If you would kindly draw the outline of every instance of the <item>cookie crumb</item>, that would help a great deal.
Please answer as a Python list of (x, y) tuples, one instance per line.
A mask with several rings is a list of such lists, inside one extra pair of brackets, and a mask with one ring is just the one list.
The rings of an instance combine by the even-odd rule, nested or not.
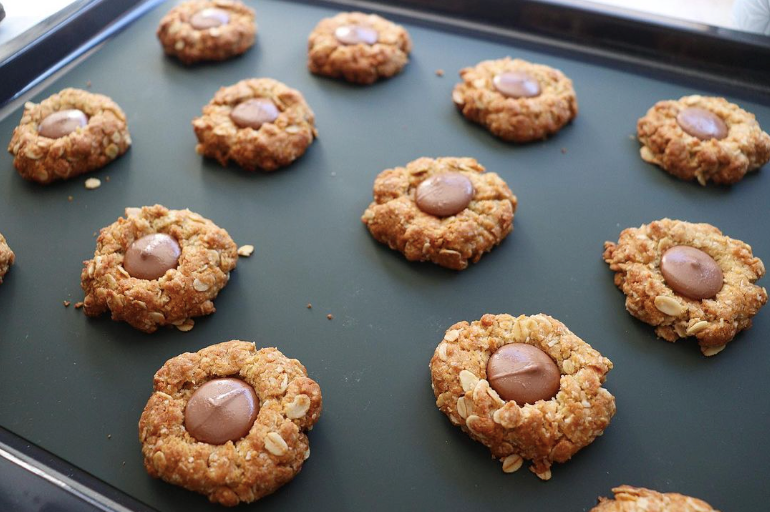
[(74, 199), (72, 195), (69, 195), (68, 197), (68, 201), (70, 202), (74, 201), (72, 200)]
[(92, 235), (94, 237), (98, 236), (97, 235), (97, 232), (93, 232)]
[(89, 80), (87, 80), (85, 84), (86, 89), (87, 88), (91, 88), (92, 84), (93, 83)]
[(102, 181), (97, 178), (88, 178), (85, 182), (85, 188), (89, 190), (92, 190), (100, 187), (101, 186), (101, 182)]
[(74, 305), (75, 308), (78, 309), (82, 308), (84, 304), (83, 302), (76, 302)]
[(108, 434), (107, 437), (107, 439), (111, 439), (112, 435), (111, 437), (111, 434)]
[(333, 319), (333, 315), (331, 314), (327, 314), (327, 316), (326, 316), (328, 320), (332, 320)]
[(65, 308), (70, 306), (71, 303), (72, 302), (64, 300), (66, 301), (63, 301), (63, 304)]
[(247, 244), (242, 246), (238, 248), (237, 252), (239, 256), (246, 257), (250, 257), (252, 254), (254, 250), (254, 246), (253, 245), (249, 245)]
[(567, 148), (563, 147), (562, 147), (560, 151), (561, 151), (562, 154), (566, 154), (567, 152)]
[(106, 182), (109, 182), (110, 180), (110, 176), (106, 176), (105, 179)]
[(308, 303), (306, 307), (308, 308), (306, 309), (312, 309), (312, 304), (310, 303)]
[(435, 72), (435, 74), (439, 77), (443, 77), (445, 73), (443, 69), (437, 69)]
[(126, 465), (126, 461), (123, 461), (122, 464), (122, 466), (125, 466)]

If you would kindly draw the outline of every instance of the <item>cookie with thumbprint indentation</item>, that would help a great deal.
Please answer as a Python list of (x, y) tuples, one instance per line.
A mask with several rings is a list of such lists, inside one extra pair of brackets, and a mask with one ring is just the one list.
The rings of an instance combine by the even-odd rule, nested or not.
[(131, 144), (125, 114), (113, 100), (106, 96), (68, 87), (37, 104), (27, 101), (20, 124), (14, 131), (7, 150), (14, 156), (14, 166), (23, 178), (45, 184), (70, 178), (99, 169), (126, 152)]
[(642, 159), (660, 167), (669, 173), (683, 180), (696, 180), (703, 186), (710, 181), (719, 184), (732, 184), (742, 179), (747, 173), (758, 169), (770, 160), (770, 135), (762, 131), (754, 115), (720, 97), (709, 97), (694, 95), (675, 100), (659, 101), (637, 122), (637, 136), (642, 145), (640, 152)]
[(150, 333), (162, 326), (174, 326), (183, 331), (189, 331), (194, 324), (193, 318), (215, 312), (213, 301), (229, 280), (230, 274), (237, 264), (237, 246), (226, 231), (207, 219), (188, 210), (170, 210), (160, 205), (126, 209), (125, 216), (100, 231), (93, 259), (85, 261), (80, 283), (85, 293), (84, 312), (89, 316), (98, 316), (110, 310), (113, 320), (126, 322), (138, 329)]
[(615, 412), (615, 399), (602, 385), (613, 366), (611, 362), (569, 330), (564, 324), (544, 314), (514, 317), (506, 314), (496, 315), (486, 314), (479, 321), (457, 323), (448, 329), (430, 361), (432, 385), (438, 407), (454, 425), (458, 426), (472, 438), (488, 447), (494, 458), (501, 460), (503, 472), (510, 473), (518, 470), (525, 459), (532, 462), (530, 470), (543, 480), (551, 479), (551, 467), (554, 462), (564, 463), (603, 433)]
[(668, 219), (663, 219), (637, 228), (629, 228), (622, 231), (618, 243), (605, 242), (603, 258), (615, 275), (614, 281), (626, 296), (626, 308), (630, 314), (642, 321), (654, 326), (657, 335), (670, 342), (695, 335), (704, 355), (710, 356), (720, 352), (740, 331), (752, 326), (752, 318), (768, 300), (766, 289), (753, 284), (765, 274), (763, 262), (754, 256), (748, 244), (725, 236), (715, 226)]
[(201, 61), (218, 61), (225, 60), (244, 53), (255, 43), (256, 28), (254, 11), (239, 1), (223, 0), (193, 0), (181, 4), (173, 8), (163, 17), (157, 30), (157, 36), (161, 43), (166, 54), (176, 57), (186, 65)]
[(375, 180), (373, 193), (374, 199), (362, 216), (362, 220), (375, 239), (401, 252), (411, 261), (431, 261), (447, 268), (458, 270), (465, 269), (470, 261), (475, 262), (502, 241), (513, 230), (513, 219), (518, 200), (498, 174), (485, 172), (485, 168), (473, 158), (435, 158), (420, 158), (406, 165), (381, 172)]
[(402, 27), (376, 15), (357, 12), (347, 12), (321, 20), (311, 33), (308, 42), (308, 68), (314, 74), (346, 79), (350, 82), (367, 85), (384, 78), (388, 78), (400, 72), (408, 62), (408, 56), (412, 48), (412, 42), (406, 30)]
[(250, 171), (262, 170), (271, 171), (287, 166), (304, 154), (317, 135), (314, 115), (301, 93), (276, 80), (265, 78), (243, 80), (231, 86), (221, 88), (203, 109), (202, 116), (195, 119), (192, 124), (198, 141), (195, 151), (204, 156), (215, 159), (225, 166), (232, 160), (241, 167)]
[(643, 488), (638, 488), (626, 485), (613, 488), (614, 499), (599, 497), (599, 504), (589, 512), (649, 512), (654, 511), (677, 512), (719, 512), (702, 500), (676, 493), (663, 493)]
[(3, 281), (3, 278), (13, 264), (15, 260), (15, 253), (11, 250), (2, 234), (0, 232), (0, 285)]
[(288, 358), (275, 348), (257, 349), (253, 342), (231, 341), (207, 347), (195, 353), (186, 353), (168, 360), (154, 376), (154, 390), (139, 420), (139, 434), (146, 471), (152, 476), (207, 496), (211, 502), (229, 506), (255, 501), (273, 492), (294, 478), (310, 455), (309, 441), (306, 434), (319, 419), (322, 409), (322, 397), (319, 385), (308, 377), (305, 367), (297, 360)]
[(467, 119), (485, 126), (491, 133), (507, 141), (526, 142), (543, 139), (554, 134), (576, 117), (578, 110), (576, 95), (571, 81), (559, 70), (543, 65), (508, 57), (498, 60), (488, 60), (460, 71), (462, 82), (456, 85), (452, 94), (453, 103)]

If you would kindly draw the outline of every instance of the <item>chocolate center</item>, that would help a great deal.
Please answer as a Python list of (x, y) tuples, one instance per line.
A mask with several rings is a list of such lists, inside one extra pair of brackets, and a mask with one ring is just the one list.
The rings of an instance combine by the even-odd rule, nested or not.
[(717, 140), (725, 138), (729, 132), (726, 123), (718, 116), (709, 110), (697, 107), (689, 107), (680, 111), (677, 116), (677, 121), (680, 127), (688, 134), (701, 140), (717, 139)]
[(271, 100), (264, 98), (255, 98), (240, 103), (230, 112), (230, 117), (235, 124), (241, 128), (251, 128), (256, 130), (266, 123), (270, 123), (276, 120), (280, 113), (277, 107)]
[(468, 177), (463, 174), (455, 172), (448, 172), (432, 176), (425, 180), (417, 187), (415, 199), (418, 208), (426, 213), (440, 217), (455, 215), (465, 209), (473, 198), (475, 192), (472, 183)]
[(69, 109), (52, 113), (43, 119), (38, 128), (39, 135), (49, 138), (54, 139), (63, 137), (73, 132), (78, 128), (85, 127), (88, 122), (87, 116), (81, 111), (77, 109)]
[(698, 249), (687, 246), (676, 246), (669, 249), (663, 254), (660, 265), (661, 272), (668, 286), (675, 292), (685, 297), (696, 300), (712, 298), (723, 288), (723, 274), (721, 269), (714, 259), (706, 253)]
[(487, 379), (490, 385), (504, 401), (514, 401), (519, 405), (532, 404), (540, 400), (549, 400), (558, 392), (560, 385), (560, 372), (557, 365), (545, 352), (534, 346), (523, 343), (513, 343), (504, 345), (491, 355), (487, 365)]
[(169, 270), (177, 267), (181, 251), (180, 247), (176, 240), (170, 236), (162, 233), (155, 233), (143, 237), (133, 242), (125, 252), (123, 264), (124, 269), (133, 277), (140, 279), (152, 280), (160, 278)]
[(204, 30), (220, 26), (229, 23), (230, 17), (228, 12), (224, 10), (215, 8), (207, 8), (199, 11), (192, 16), (189, 22), (191, 26), (197, 30)]
[(496, 89), (502, 94), (506, 96), (515, 98), (530, 97), (534, 97), (541, 94), (541, 88), (537, 80), (526, 72), (518, 71), (508, 71), (496, 75), (493, 79), (493, 83)]
[(238, 378), (218, 378), (207, 382), (195, 391), (189, 400), (185, 410), (185, 427), (189, 434), (198, 441), (217, 445), (243, 438), (248, 433), (257, 417), (259, 409), (259, 402), (253, 387)]
[(341, 43), (345, 45), (350, 45), (361, 44), (372, 45), (376, 43), (379, 37), (378, 33), (374, 28), (364, 25), (351, 24), (338, 27), (334, 34), (336, 39)]

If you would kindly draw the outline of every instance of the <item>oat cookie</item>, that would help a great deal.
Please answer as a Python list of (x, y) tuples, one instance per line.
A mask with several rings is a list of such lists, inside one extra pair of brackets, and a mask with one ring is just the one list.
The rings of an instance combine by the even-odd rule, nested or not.
[(626, 309), (635, 317), (655, 327), (657, 336), (671, 342), (690, 336), (697, 337), (702, 352), (708, 356), (716, 354), (741, 331), (751, 326), (752, 318), (768, 300), (766, 289), (753, 284), (765, 274), (763, 262), (754, 256), (748, 244), (725, 236), (715, 227), (708, 224), (696, 224), (667, 218), (636, 228), (628, 228), (621, 232), (618, 243), (606, 242), (603, 257), (615, 274), (614, 282), (626, 296)]
[(482, 61), (474, 67), (461, 69), (460, 74), (463, 81), (455, 86), (452, 95), (453, 102), (466, 118), (484, 126), (493, 134), (507, 141), (526, 142), (542, 139), (554, 134), (576, 117), (578, 110), (576, 95), (571, 81), (559, 70), (543, 65), (507, 57), (503, 59)]
[(254, 11), (240, 1), (222, 0), (191, 0), (183, 3), (173, 8), (163, 17), (157, 30), (157, 35), (166, 54), (176, 57), (186, 65), (201, 61), (218, 61), (225, 60), (244, 53), (255, 43), (256, 28)]
[(68, 179), (103, 167), (127, 151), (131, 143), (125, 114), (116, 103), (106, 96), (77, 89), (67, 88), (37, 104), (27, 101), (19, 127), (15, 128), (7, 150), (14, 156), (14, 166), (23, 178), (45, 184), (58, 180)]
[(7, 244), (6, 240), (0, 232), (0, 285), (3, 281), (3, 278), (13, 264), (15, 260), (15, 256), (13, 252)]
[(347, 12), (321, 20), (311, 33), (308, 42), (308, 68), (312, 73), (337, 78), (343, 78), (350, 82), (367, 85), (384, 78), (388, 78), (400, 72), (408, 62), (408, 56), (412, 48), (412, 42), (406, 30), (402, 27), (376, 15), (357, 12)]
[(589, 512), (675, 512), (719, 512), (703, 501), (698, 499), (676, 493), (663, 493), (643, 488), (637, 488), (627, 485), (623, 485), (612, 489), (615, 499), (599, 498), (599, 504)]
[(485, 172), (485, 168), (473, 158), (420, 158), (406, 165), (381, 172), (375, 180), (373, 193), (374, 199), (361, 218), (375, 239), (401, 252), (411, 261), (430, 261), (451, 269), (460, 270), (467, 268), (469, 261), (478, 262), (482, 255), (496, 246), (511, 232), (517, 200), (507, 185), (497, 174)]
[(125, 216), (100, 231), (93, 259), (85, 261), (81, 277), (81, 285), (85, 293), (84, 310), (88, 316), (98, 316), (109, 310), (113, 320), (127, 322), (137, 329), (150, 333), (165, 325), (173, 325), (184, 331), (191, 330), (194, 318), (215, 312), (213, 301), (229, 279), (230, 272), (237, 266), (237, 246), (225, 230), (190, 210), (170, 210), (160, 205), (137, 208), (126, 208)]
[(762, 131), (754, 115), (720, 97), (709, 97), (694, 95), (675, 100), (659, 101), (637, 123), (638, 138), (642, 145), (640, 153), (643, 160), (659, 166), (669, 173), (683, 180), (696, 179), (703, 186), (709, 181), (719, 184), (731, 184), (740, 180), (749, 172), (758, 169), (770, 160), (770, 135)]
[[(275, 348), (257, 349), (253, 343), (242, 341), (229, 341), (207, 347), (195, 353), (185, 353), (168, 360), (154, 376), (154, 390), (140, 418), (139, 433), (145, 467), (150, 475), (205, 495), (213, 502), (228, 506), (255, 501), (273, 492), (294, 478), (310, 455), (309, 441), (306, 434), (319, 419), (323, 407), (320, 386), (308, 377), (305, 367), (297, 360), (288, 358)], [(225, 441), (207, 442), (194, 437), (221, 433), (234, 423), (238, 423), (239, 432), (229, 432)], [(225, 381), (225, 389), (205, 391)], [(196, 403), (196, 395), (206, 395), (203, 401)]]
[(301, 93), (276, 80), (265, 78), (243, 80), (231, 86), (221, 88), (204, 108), (202, 116), (195, 119), (192, 124), (199, 142), (195, 151), (204, 156), (216, 159), (224, 166), (231, 160), (246, 170), (253, 171), (257, 170), (272, 171), (290, 164), (304, 153), (317, 135), (314, 123), (314, 115)]
[[(550, 479), (552, 462), (565, 462), (603, 433), (615, 412), (615, 399), (602, 385), (608, 372), (612, 369), (612, 363), (574, 334), (562, 323), (544, 314), (514, 317), (506, 314), (497, 315), (485, 314), (480, 321), (458, 323), (447, 329), (430, 362), (432, 385), (439, 409), (472, 438), (484, 444), (501, 463), (504, 472), (513, 472), (520, 468), (524, 458), (532, 462), (530, 470), (543, 480)], [(534, 367), (541, 367), (542, 363), (522, 358), (517, 348), (512, 355), (503, 352), (516, 346), (542, 353), (557, 367), (557, 386), (535, 401), (505, 399), (501, 396), (517, 386), (524, 390), (541, 386), (541, 382), (528, 380)], [(501, 357), (503, 365), (495, 368), (493, 359)]]

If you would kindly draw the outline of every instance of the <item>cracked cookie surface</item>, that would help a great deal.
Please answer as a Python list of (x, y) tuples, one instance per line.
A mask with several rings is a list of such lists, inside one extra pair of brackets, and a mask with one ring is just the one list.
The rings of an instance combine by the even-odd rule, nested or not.
[(15, 260), (15, 255), (8, 245), (6, 240), (0, 232), (0, 285), (3, 281), (3, 278), (13, 264)]
[[(506, 314), (486, 314), (478, 321), (456, 323), (446, 331), (430, 362), (432, 385), (438, 407), (454, 425), (458, 426), (472, 438), (488, 447), (494, 457), (502, 462), (503, 472), (513, 472), (520, 468), (524, 459), (532, 461), (530, 470), (543, 480), (551, 479), (551, 467), (554, 462), (565, 462), (603, 433), (615, 412), (615, 399), (602, 385), (608, 372), (612, 369), (612, 362), (567, 329), (564, 324), (544, 314), (514, 317)], [(553, 398), (519, 406), (515, 400), (502, 400), (487, 379), (487, 364), (491, 355), (501, 347), (512, 343), (526, 343), (540, 349), (555, 362), (561, 375), (557, 394)]]
[[(344, 79), (350, 82), (366, 85), (381, 79), (390, 77), (400, 72), (408, 62), (408, 56), (412, 48), (412, 43), (408, 33), (404, 28), (381, 17), (373, 14), (368, 15), (360, 12), (346, 12), (320, 21), (308, 37), (308, 68), (314, 74)], [(342, 27), (361, 26), (368, 30), (377, 32), (376, 41), (347, 40), (347, 44), (334, 35)]]
[[(637, 136), (642, 145), (640, 153), (642, 159), (660, 167), (669, 173), (683, 180), (696, 180), (703, 186), (710, 181), (719, 184), (732, 184), (742, 179), (747, 173), (758, 169), (770, 160), (770, 135), (762, 131), (754, 115), (720, 97), (709, 97), (694, 95), (675, 100), (659, 101), (637, 122)], [(726, 126), (725, 137), (702, 140), (684, 130), (677, 120), (678, 115), (686, 108), (704, 109), (717, 116)]]
[(676, 493), (663, 493), (643, 488), (639, 488), (623, 485), (612, 489), (615, 499), (605, 498), (599, 498), (599, 504), (589, 512), (652, 512), (656, 511), (675, 512), (719, 512), (702, 500)]
[[(215, 313), (213, 301), (228, 281), (230, 272), (237, 266), (237, 246), (225, 230), (199, 215), (188, 210), (170, 210), (160, 205), (137, 208), (127, 208), (123, 217), (100, 231), (93, 259), (85, 261), (81, 277), (81, 286), (85, 293), (84, 311), (87, 316), (98, 316), (109, 310), (113, 320), (126, 322), (138, 329), (150, 333), (165, 325), (172, 325), (184, 331), (192, 328), (194, 317)], [(176, 267), (168, 270), (158, 279), (142, 279), (131, 276), (124, 266), (125, 254), (134, 242), (144, 237), (158, 233), (171, 236), (177, 242), (181, 253)]]
[[(431, 261), (447, 268), (458, 270), (466, 269), (469, 262), (478, 262), (481, 257), (501, 242), (513, 230), (513, 220), (518, 200), (498, 174), (485, 172), (485, 168), (474, 159), (445, 157), (436, 159), (420, 158), (406, 165), (383, 171), (376, 178), (373, 191), (374, 199), (362, 216), (362, 220), (375, 239), (403, 253), (409, 261)], [(465, 209), (454, 215), (439, 217), (422, 211), (415, 200), (416, 191), (423, 182), (430, 178), (445, 173), (456, 173), (466, 176), (470, 181), (474, 190), (473, 198)]]
[[(482, 61), (475, 66), (462, 69), (460, 75), (463, 81), (455, 86), (452, 95), (453, 103), (467, 119), (485, 126), (491, 133), (507, 141), (526, 142), (543, 139), (554, 134), (577, 116), (578, 110), (576, 95), (571, 82), (561, 71), (544, 65), (530, 63), (524, 60), (507, 57), (503, 59)], [(504, 95), (495, 85), (496, 76), (507, 73), (524, 73), (539, 91), (539, 95), (528, 97), (513, 97)]]
[[(319, 419), (322, 409), (322, 397), (319, 385), (308, 377), (305, 367), (297, 360), (288, 358), (275, 348), (257, 349), (254, 343), (236, 340), (209, 346), (195, 353), (185, 353), (167, 361), (154, 377), (154, 390), (139, 420), (139, 434), (146, 471), (152, 476), (205, 495), (213, 502), (228, 506), (255, 501), (273, 492), (294, 478), (310, 455), (309, 442), (306, 433)], [(260, 403), (256, 419), (244, 437), (218, 445), (198, 441), (185, 429), (185, 409), (194, 392), (210, 380), (224, 377), (236, 377), (253, 388)]]
[[(215, 159), (225, 166), (231, 160), (248, 171), (262, 170), (271, 171), (287, 166), (304, 154), (317, 135), (314, 115), (301, 93), (276, 80), (265, 78), (243, 80), (231, 86), (221, 88), (204, 108), (202, 116), (195, 119), (192, 124), (198, 141), (195, 151), (204, 156)], [(239, 126), (232, 118), (232, 114), (238, 105), (252, 100), (269, 100), (275, 108), (276, 117), (256, 128)]]
[[(186, 65), (201, 61), (219, 61), (228, 59), (246, 52), (254, 43), (256, 34), (256, 27), (254, 11), (240, 1), (222, 0), (195, 0), (182, 3), (169, 11), (162, 19), (157, 30), (157, 36), (161, 43), (166, 54), (176, 57)], [(196, 28), (193, 20), (196, 15), (205, 9), (223, 11), (229, 19), (224, 23)]]
[[(43, 100), (38, 104), (26, 102), (20, 125), (14, 129), (8, 150), (14, 157), (14, 166), (23, 178), (43, 184), (48, 184), (54, 181), (68, 179), (103, 167), (127, 151), (131, 143), (125, 115), (119, 106), (109, 97), (78, 89), (68, 88)], [(50, 138), (40, 134), (41, 123), (51, 115), (73, 109), (81, 111), (87, 118), (86, 124), (59, 138)]]
[[(715, 355), (741, 331), (751, 326), (752, 318), (768, 300), (766, 289), (753, 284), (765, 274), (763, 262), (754, 256), (748, 244), (725, 236), (714, 226), (667, 219), (663, 219), (637, 228), (629, 228), (621, 232), (618, 243), (605, 242), (603, 258), (615, 275), (614, 281), (626, 296), (626, 308), (630, 314), (642, 321), (654, 326), (657, 336), (671, 342), (690, 336), (696, 337), (704, 355)], [(686, 246), (698, 249), (713, 258), (723, 273), (723, 285), (713, 298), (699, 300), (688, 298), (674, 291), (667, 283), (660, 269), (662, 256), (669, 249), (676, 246)]]

